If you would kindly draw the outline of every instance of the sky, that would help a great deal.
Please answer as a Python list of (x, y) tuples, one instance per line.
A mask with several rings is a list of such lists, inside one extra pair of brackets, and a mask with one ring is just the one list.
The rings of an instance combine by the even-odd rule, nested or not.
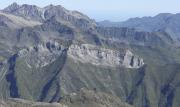
[(81, 12), (87, 15), (91, 18), (96, 20), (97, 21), (109, 20), (112, 21), (122, 21), (126, 20), (130, 18), (137, 17), (150, 16), (154, 16), (158, 14), (159, 13), (180, 13), (180, 0), (0, 0), (0, 9), (2, 9), (7, 6), (14, 2), (16, 2), (19, 4), (31, 4), (43, 7), (50, 4), (57, 5), (61, 5), (67, 9), (72, 10), (76, 10)]

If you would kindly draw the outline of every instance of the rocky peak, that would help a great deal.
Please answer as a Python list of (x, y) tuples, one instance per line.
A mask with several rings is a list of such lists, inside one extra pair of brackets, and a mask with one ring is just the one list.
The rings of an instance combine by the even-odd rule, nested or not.
[(34, 5), (26, 5), (28, 4), (18, 5), (17, 3), (13, 3), (13, 4), (4, 9), (3, 12), (12, 14), (18, 16), (20, 16), (26, 19), (38, 21), (42, 21), (42, 19), (41, 15), (43, 11), (43, 9)]
[(66, 9), (60, 5), (55, 6), (51, 5), (50, 5), (46, 7), (44, 7), (44, 11), (43, 16), (46, 20), (51, 18), (52, 17), (57, 17), (55, 18), (62, 21), (60, 22), (69, 23), (77, 27), (84, 28), (94, 27), (96, 24), (96, 22), (85, 15), (79, 12), (75, 11), (70, 11)]
[(4, 9), (4, 11), (10, 12), (14, 11), (20, 7), (20, 5), (19, 5), (15, 2), (13, 3)]
[(72, 23), (70, 24), (77, 26), (75, 27), (86, 28), (91, 28), (95, 26), (96, 24), (96, 22), (95, 21), (91, 19), (87, 16), (79, 12), (75, 11), (70, 11), (66, 9), (60, 5), (55, 6), (53, 5), (49, 5), (43, 8), (38, 7), (34, 5), (29, 5), (25, 4), (23, 5), (19, 5), (16, 3), (14, 3), (3, 10), (3, 12), (9, 13), (15, 15), (20, 16), (27, 19), (31, 20), (35, 20), (38, 21), (43, 22), (50, 19), (50, 18), (55, 17), (63, 22), (68, 23)]

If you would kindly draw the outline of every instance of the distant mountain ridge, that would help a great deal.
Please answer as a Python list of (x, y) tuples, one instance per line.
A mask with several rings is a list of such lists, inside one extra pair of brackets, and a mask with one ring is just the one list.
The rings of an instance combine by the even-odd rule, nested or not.
[(114, 26), (115, 27), (125, 27), (134, 28), (138, 30), (151, 32), (158, 31), (164, 31), (170, 34), (172, 38), (176, 41), (180, 39), (180, 13), (175, 14), (167, 13), (162, 13), (160, 14), (159, 14), (153, 17), (148, 17), (136, 18), (132, 18), (126, 21), (122, 22), (117, 22), (105, 21), (99, 22), (100, 27), (101, 26), (112, 27)]

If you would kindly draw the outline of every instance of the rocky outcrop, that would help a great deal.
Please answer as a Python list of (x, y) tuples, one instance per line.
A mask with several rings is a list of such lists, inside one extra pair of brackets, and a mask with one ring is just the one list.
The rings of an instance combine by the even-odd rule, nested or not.
[[(144, 64), (143, 59), (133, 54), (130, 50), (126, 50), (121, 52), (120, 51), (103, 48), (93, 45), (88, 44), (84, 44), (78, 45), (74, 44), (70, 46), (67, 53), (69, 57), (74, 59), (75, 61), (79, 61), (83, 63), (90, 63), (94, 65), (111, 66), (111, 67), (122, 66), (128, 68), (139, 68), (143, 66)], [(31, 68), (35, 66), (36, 67), (43, 67), (55, 61), (57, 57), (61, 55), (63, 51), (63, 50), (67, 49), (62, 45), (59, 45), (59, 43), (50, 41), (50, 42), (33, 47), (25, 48), (27, 49), (23, 49), (17, 54), (21, 57), (19, 58), (25, 58), (26, 64)]]
[(68, 55), (69, 57), (74, 59), (75, 61), (79, 61), (83, 63), (90, 63), (94, 65), (110, 66), (113, 67), (118, 66), (122, 66), (128, 68), (139, 68), (143, 66), (144, 64), (143, 59), (138, 57), (139, 56), (134, 55), (130, 50), (126, 50), (122, 52), (115, 50), (114, 50), (103, 48), (96, 46), (88, 44), (74, 45), (76, 44), (69, 46)]
[(20, 58), (24, 58), (29, 68), (36, 67), (36, 68), (39, 67), (43, 67), (47, 65), (48, 65), (56, 60), (56, 58), (60, 56), (65, 48), (65, 47), (59, 44), (58, 42), (54, 41), (51, 41), (44, 43), (37, 45), (39, 46), (30, 47), (20, 50), (18, 54)]

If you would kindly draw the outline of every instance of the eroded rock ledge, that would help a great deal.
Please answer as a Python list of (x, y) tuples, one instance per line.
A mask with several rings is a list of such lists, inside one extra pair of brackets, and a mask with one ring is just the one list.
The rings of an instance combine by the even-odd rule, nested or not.
[(126, 50), (122, 52), (115, 50), (108, 49), (95, 46), (96, 45), (84, 44), (78, 45), (74, 44), (70, 46), (68, 52), (68, 56), (76, 61), (79, 61), (83, 63), (90, 63), (94, 65), (110, 66), (113, 67), (118, 66), (122, 66), (128, 68), (139, 68), (143, 66), (144, 64), (143, 59), (133, 54), (130, 50)]
[(20, 58), (24, 58), (26, 62), (26, 64), (30, 67), (28, 68), (32, 68), (32, 66), (37, 68), (39, 67), (43, 67), (48, 65), (56, 60), (62, 53), (64, 49), (67, 49), (64, 46), (59, 44), (58, 42), (54, 41), (49, 41), (44, 43), (33, 47), (29, 47), (21, 50), (18, 54)]
[[(139, 68), (143, 66), (145, 64), (144, 63), (143, 59), (138, 56), (134, 54), (129, 50), (128, 49), (126, 50), (120, 51), (104, 48), (89, 44), (83, 44), (79, 45), (75, 44), (72, 44), (69, 48), (67, 53), (68, 57), (72, 58), (75, 61), (79, 61), (83, 63), (90, 63), (94, 65), (108, 66), (112, 67), (121, 66), (127, 68)], [(62, 51), (68, 47), (65, 47), (56, 42), (51, 42), (53, 41), (43, 44), (39, 45), (36, 47), (29, 47), (31, 48), (21, 50), (18, 54), (21, 58), (25, 58), (26, 60), (26, 62), (30, 68), (34, 64), (38, 67), (42, 67), (47, 65), (55, 61), (56, 58), (61, 55)]]

